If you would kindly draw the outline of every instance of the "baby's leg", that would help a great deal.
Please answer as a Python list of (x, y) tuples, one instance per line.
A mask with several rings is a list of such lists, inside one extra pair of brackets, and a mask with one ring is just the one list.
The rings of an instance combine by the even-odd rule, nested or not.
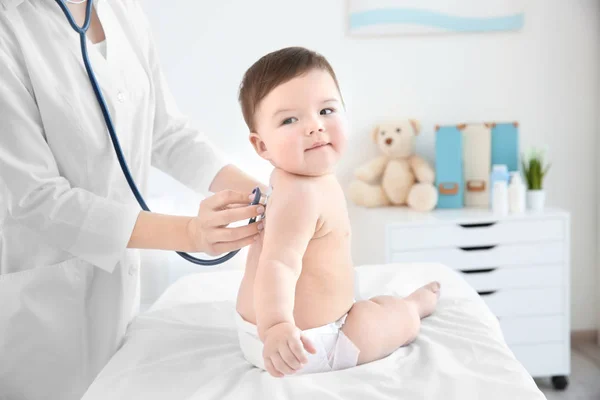
[(355, 303), (349, 312), (342, 330), (345, 335), (357, 346), (360, 351), (358, 365), (383, 358), (395, 351), (400, 347), (410, 343), (415, 339), (420, 329), (421, 319), (430, 315), (435, 309), (439, 295), (440, 284), (436, 282), (432, 282), (415, 291), (405, 298), (401, 298), (390, 296), (379, 296)]

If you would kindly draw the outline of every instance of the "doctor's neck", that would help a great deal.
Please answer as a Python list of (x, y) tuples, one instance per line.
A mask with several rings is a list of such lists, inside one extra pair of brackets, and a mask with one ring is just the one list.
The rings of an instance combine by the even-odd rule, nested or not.
[[(101, 42), (105, 40), (105, 33), (103, 27), (94, 7), (93, 6), (92, 11), (90, 25), (87, 32), (87, 38), (94, 44)], [(82, 26), (85, 21), (87, 3), (71, 3), (67, 2), (67, 6), (73, 17), (77, 25)]]

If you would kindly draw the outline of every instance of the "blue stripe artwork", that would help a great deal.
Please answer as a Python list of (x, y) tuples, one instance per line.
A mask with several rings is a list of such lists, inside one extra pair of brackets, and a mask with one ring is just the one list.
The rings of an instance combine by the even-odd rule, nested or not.
[(522, 0), (452, 0), (349, 0), (348, 23), (350, 34), (359, 36), (413, 34), (457, 33), (476, 32), (516, 31), (523, 28), (525, 19)]

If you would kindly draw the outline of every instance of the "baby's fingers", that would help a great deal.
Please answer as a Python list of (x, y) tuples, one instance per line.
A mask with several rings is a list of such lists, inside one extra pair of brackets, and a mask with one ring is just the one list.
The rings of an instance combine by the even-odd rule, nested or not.
[(276, 370), (284, 374), (289, 375), (293, 374), (295, 372), (283, 359), (279, 353), (277, 353), (272, 356), (271, 355), (271, 360)]
[(312, 354), (316, 354), (317, 351), (311, 340), (306, 337), (307, 336), (302, 335), (301, 338), (303, 344), (305, 349), (310, 353)]
[[(288, 340), (288, 345), (281, 348), (280, 352), (281, 356), (288, 366), (289, 366), (295, 371), (296, 371), (302, 368), (301, 358), (296, 353), (293, 348), (294, 343), (299, 343), (301, 341), (297, 340), (291, 339), (293, 340)], [(296, 346), (301, 347), (301, 344), (296, 344)]]
[(290, 350), (298, 361), (302, 364), (306, 364), (308, 361), (307, 357), (304, 351), (304, 347), (302, 342), (296, 338), (294, 338), (288, 342)]
[(275, 377), (283, 377), (284, 375), (276, 369), (270, 359), (270, 358), (264, 358), (265, 368), (269, 374)]

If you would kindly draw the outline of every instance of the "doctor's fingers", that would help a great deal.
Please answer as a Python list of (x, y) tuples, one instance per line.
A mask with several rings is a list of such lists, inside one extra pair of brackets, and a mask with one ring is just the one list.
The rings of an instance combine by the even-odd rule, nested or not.
[(249, 245), (255, 242), (258, 238), (258, 234), (252, 236), (246, 237), (242, 239), (234, 241), (221, 242), (209, 244), (206, 253), (212, 256), (214, 256), (226, 253), (240, 249)]
[(210, 230), (207, 234), (207, 238), (210, 243), (229, 242), (233, 242), (249, 237), (257, 235), (262, 229), (262, 222), (246, 225), (240, 227), (228, 228), (217, 228)]
[(264, 206), (260, 205), (255, 205), (238, 208), (234, 208), (212, 212), (207, 221), (208, 226), (226, 226), (231, 223), (244, 220), (249, 220), (250, 218), (260, 216), (264, 211)]
[(220, 210), (231, 204), (248, 204), (248, 199), (247, 194), (231, 190), (223, 190), (203, 200), (202, 204), (211, 209), (212, 210)]

